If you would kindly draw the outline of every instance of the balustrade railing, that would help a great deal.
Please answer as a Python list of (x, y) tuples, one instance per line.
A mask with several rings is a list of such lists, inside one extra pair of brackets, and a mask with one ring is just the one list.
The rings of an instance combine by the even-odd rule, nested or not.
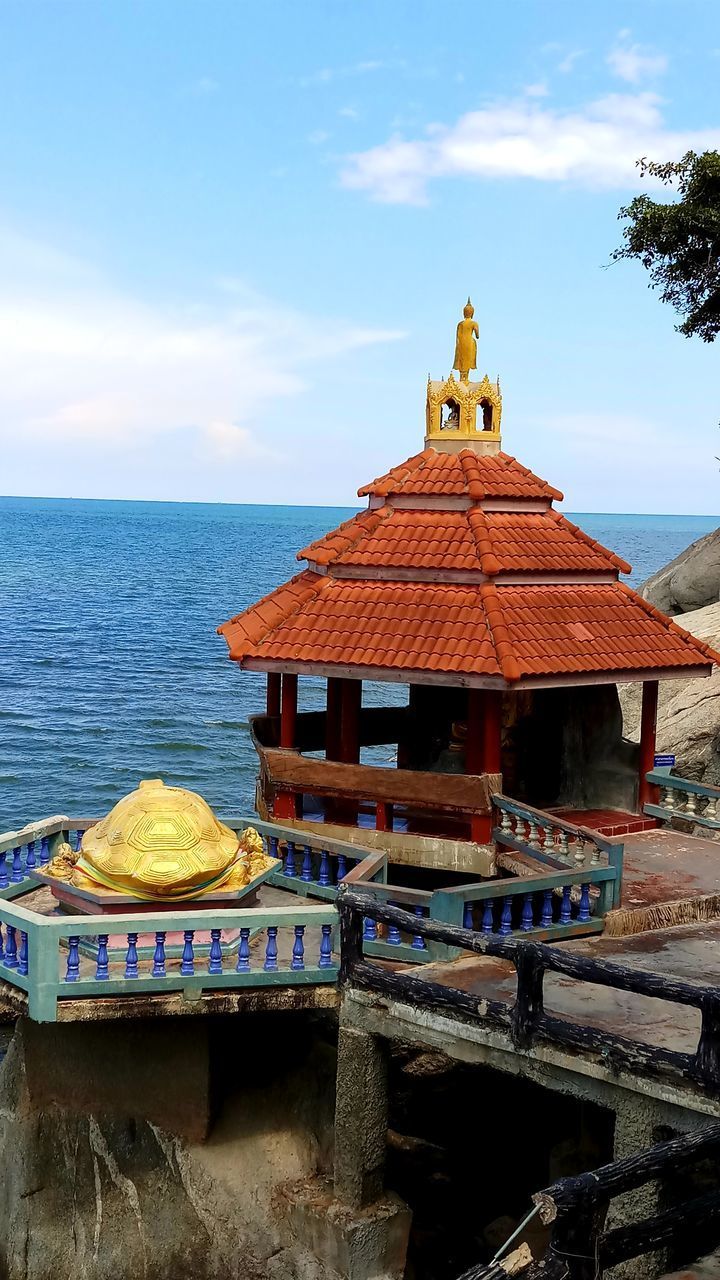
[[(588, 872), (584, 883), (612, 885), (601, 894), (603, 911), (620, 903), (624, 846), (622, 841), (599, 833), (502, 795), (492, 796), (496, 819), (492, 836), (499, 847), (517, 851), (557, 871)], [(603, 879), (597, 875), (604, 869), (611, 869), (614, 875)], [(568, 880), (568, 883), (582, 883), (582, 880)]]
[(287, 907), (148, 911), (99, 916), (42, 916), (17, 902), (0, 902), (0, 978), (28, 993), (28, 1015), (38, 1021), (55, 1021), (58, 1000), (146, 992), (186, 992), (196, 997), (205, 992), (248, 987), (335, 983), (337, 973), (336, 950), (337, 913), (335, 907), (308, 903)]
[(93, 824), (93, 820), (72, 819), (60, 815), (29, 824), (17, 831), (0, 834), (0, 899), (11, 900), (37, 887), (31, 873), (46, 866), (54, 854), (59, 843), (71, 843), (73, 848), (78, 848), (84, 829)]
[(713, 830), (720, 829), (720, 788), (671, 775), (661, 771), (653, 770), (646, 775), (647, 781), (658, 788), (658, 802), (646, 803), (642, 810), (647, 814), (668, 822), (676, 818)]

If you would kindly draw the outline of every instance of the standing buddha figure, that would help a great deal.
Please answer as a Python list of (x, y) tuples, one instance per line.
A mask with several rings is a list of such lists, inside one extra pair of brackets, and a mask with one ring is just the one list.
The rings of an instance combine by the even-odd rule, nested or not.
[(458, 323), (456, 333), (456, 343), (453, 368), (459, 372), (461, 381), (467, 381), (470, 369), (475, 370), (477, 366), (477, 340), (479, 336), (479, 326), (474, 320), (474, 310), (469, 297), (463, 311), (464, 319)]

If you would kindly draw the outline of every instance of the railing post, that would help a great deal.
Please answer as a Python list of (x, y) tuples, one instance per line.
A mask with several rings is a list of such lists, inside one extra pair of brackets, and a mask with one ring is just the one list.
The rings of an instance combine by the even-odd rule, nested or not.
[(693, 1074), (700, 1078), (704, 1083), (716, 1086), (720, 1083), (720, 992), (703, 995), (701, 1006), (702, 1021), (700, 1037), (693, 1065)]
[(564, 1263), (566, 1280), (596, 1280), (599, 1274), (598, 1259), (598, 1239), (602, 1229), (607, 1209), (607, 1202), (602, 1202), (588, 1191), (570, 1205), (560, 1210), (553, 1226), (550, 1242), (550, 1255)]
[(50, 928), (28, 925), (28, 976), (29, 980), (28, 993), (28, 1015), (34, 1022), (55, 1022), (57, 1018), (58, 964), (58, 938)]
[(514, 959), (517, 976), (517, 986), (516, 999), (511, 1016), (511, 1033), (514, 1044), (520, 1048), (527, 1048), (532, 1044), (539, 1022), (543, 1015), (543, 984), (545, 968), (541, 955), (534, 944), (527, 942), (520, 947)]
[(343, 902), (343, 895), (341, 890), (336, 901), (340, 916), (340, 956), (339, 979), (341, 985), (346, 983), (350, 980), (355, 965), (362, 961), (363, 918), (361, 913), (355, 911)]

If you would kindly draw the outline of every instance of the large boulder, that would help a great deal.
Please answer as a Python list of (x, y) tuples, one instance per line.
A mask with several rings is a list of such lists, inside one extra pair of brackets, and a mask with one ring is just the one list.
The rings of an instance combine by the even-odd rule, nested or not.
[[(675, 772), (681, 776), (713, 785), (720, 785), (720, 668), (709, 677), (686, 680), (668, 680), (660, 683), (657, 734), (657, 751), (675, 753), (677, 760)], [(720, 603), (715, 603), (683, 615), (679, 625), (714, 648), (720, 651)], [(641, 685), (619, 685), (624, 725), (624, 737), (639, 742), (640, 723)]]
[(670, 615), (686, 614), (718, 601), (720, 597), (720, 528), (693, 543), (678, 556), (649, 578), (639, 589), (642, 596), (659, 609)]

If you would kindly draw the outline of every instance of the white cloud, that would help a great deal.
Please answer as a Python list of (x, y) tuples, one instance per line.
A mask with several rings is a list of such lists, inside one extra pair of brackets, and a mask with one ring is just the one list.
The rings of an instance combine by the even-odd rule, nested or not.
[(535, 82), (525, 86), (524, 91), (525, 95), (529, 97), (533, 97), (537, 98), (549, 96), (549, 87), (543, 82)]
[(325, 85), (335, 81), (353, 78), (383, 71), (395, 71), (404, 70), (407, 64), (404, 59), (383, 60), (379, 59), (360, 60), (353, 64), (336, 67), (325, 67), (300, 78), (299, 83), (301, 87), (306, 88), (321, 85)]
[(360, 119), (360, 112), (355, 108), (351, 106), (345, 106), (339, 109), (338, 114), (340, 116), (355, 121)]
[(307, 136), (307, 140), (310, 145), (318, 146), (329, 140), (330, 134), (324, 130), (319, 129), (312, 132)]
[(0, 303), (0, 448), (25, 449), (46, 459), (53, 451), (82, 447), (83, 456), (127, 454), (150, 439), (164, 437), (172, 450), (174, 441), (206, 443), (216, 458), (253, 458), (269, 455), (256, 429), (270, 405), (304, 392), (313, 367), (351, 350), (401, 337), (401, 333), (360, 328), (342, 320), (320, 319), (274, 305), (229, 276), (207, 303), (178, 307), (151, 305), (119, 292), (85, 266), (0, 230), (0, 277), (5, 281)]
[(192, 86), (192, 92), (198, 96), (209, 96), (218, 92), (220, 88), (219, 82), (213, 78), (208, 76), (202, 76), (195, 81)]
[(557, 65), (557, 70), (564, 74), (570, 73), (573, 69), (577, 61), (583, 56), (585, 51), (581, 49), (577, 49), (569, 52), (565, 55)]
[(340, 180), (345, 187), (367, 192), (373, 200), (390, 203), (425, 204), (430, 181), (453, 177), (488, 178), (519, 177), (543, 181), (570, 182), (587, 187), (626, 188), (637, 185), (636, 161), (643, 156), (660, 160), (673, 159), (689, 149), (701, 150), (720, 146), (720, 126), (676, 132), (667, 126), (660, 109), (660, 99), (650, 92), (608, 95), (573, 111), (557, 111), (531, 99), (499, 101), (460, 117), (453, 125), (433, 124), (426, 129), (424, 137), (408, 142), (398, 135), (369, 150), (348, 156)]
[(668, 60), (666, 55), (646, 49), (636, 43), (629, 43), (630, 31), (624, 30), (619, 33), (618, 42), (607, 56), (606, 62), (616, 76), (631, 84), (640, 84), (643, 80), (661, 75), (667, 70)]

